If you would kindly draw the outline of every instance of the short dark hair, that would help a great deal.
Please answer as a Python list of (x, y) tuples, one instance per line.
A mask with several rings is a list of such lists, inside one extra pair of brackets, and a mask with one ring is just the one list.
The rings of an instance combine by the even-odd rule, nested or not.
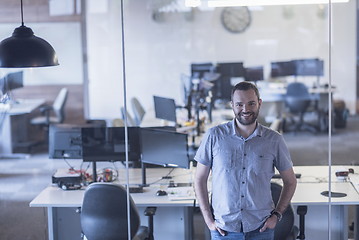
[(231, 95), (231, 100), (233, 100), (233, 98), (234, 92), (238, 90), (245, 91), (252, 89), (254, 90), (256, 95), (257, 95), (258, 100), (260, 99), (260, 95), (258, 89), (255, 84), (245, 81), (243, 81), (237, 84), (232, 88)]

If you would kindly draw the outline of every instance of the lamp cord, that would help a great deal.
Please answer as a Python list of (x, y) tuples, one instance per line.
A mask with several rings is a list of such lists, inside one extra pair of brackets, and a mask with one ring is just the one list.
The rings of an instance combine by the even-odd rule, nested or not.
[(24, 26), (23, 15), (23, 0), (21, 0), (21, 23), (22, 25), (20, 26)]

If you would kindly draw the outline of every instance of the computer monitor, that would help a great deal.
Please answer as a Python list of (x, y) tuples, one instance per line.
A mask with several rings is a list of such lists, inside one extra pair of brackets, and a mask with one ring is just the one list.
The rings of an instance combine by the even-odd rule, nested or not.
[(23, 87), (23, 72), (21, 71), (17, 72), (15, 72), (7, 74), (6, 76), (0, 79), (0, 89), (3, 94), (4, 94), (12, 90)]
[(191, 74), (192, 78), (201, 78), (203, 77), (205, 73), (212, 72), (214, 71), (214, 65), (212, 63), (208, 62), (206, 63), (192, 63), (191, 66)]
[(278, 77), (295, 76), (296, 74), (296, 66), (294, 61), (283, 61), (281, 62), (272, 62), (271, 65), (271, 77)]
[(148, 163), (168, 167), (172, 167), (189, 168), (188, 144), (187, 143), (187, 134), (150, 128), (141, 128), (141, 139), (142, 155), (141, 159), (143, 163)]
[[(82, 128), (81, 131), (82, 135), (82, 139), (83, 161), (93, 162), (104, 161), (126, 161), (125, 134), (125, 127), (92, 127), (90, 128)], [(140, 127), (128, 127), (128, 155), (129, 161), (139, 161), (141, 157), (140, 138)]]
[[(233, 87), (233, 78), (240, 78), (240, 77), (244, 78), (245, 76), (245, 70), (242, 62), (227, 62), (225, 63), (218, 63), (217, 66), (217, 71), (220, 75), (219, 79), (215, 81), (214, 82), (213, 93), (214, 99), (218, 99), (228, 101), (232, 100), (231, 99), (231, 91)], [(238, 81), (235, 82), (239, 82), (239, 79)]]
[(264, 80), (263, 67), (264, 66), (259, 66), (257, 67), (251, 67), (245, 68), (245, 80), (248, 81), (252, 81), (256, 82), (259, 81)]
[(82, 149), (81, 130), (80, 126), (65, 124), (59, 124), (55, 125), (50, 125), (49, 132), (49, 158), (54, 159), (82, 159)]
[(217, 66), (217, 72), (220, 73), (221, 77), (244, 77), (245, 73), (245, 70), (242, 62), (224, 62), (222, 63), (218, 63)]
[(153, 96), (154, 102), (155, 112), (155, 116), (156, 118), (165, 120), (169, 121), (174, 122), (176, 123), (177, 119), (176, 118), (176, 106), (175, 101), (174, 99), (156, 96)]
[(316, 58), (312, 59), (302, 59), (294, 60), (296, 68), (296, 75), (299, 76), (323, 76), (324, 72), (324, 61)]

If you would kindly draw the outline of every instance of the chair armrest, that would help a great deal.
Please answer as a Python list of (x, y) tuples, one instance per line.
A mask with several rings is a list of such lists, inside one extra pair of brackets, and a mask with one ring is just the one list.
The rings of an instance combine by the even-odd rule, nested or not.
[(39, 108), (39, 109), (41, 113), (46, 113), (44, 112), (51, 111), (53, 109), (52, 106), (46, 105), (44, 105)]
[(157, 208), (158, 207), (147, 207), (144, 212), (145, 216), (154, 216), (156, 212)]

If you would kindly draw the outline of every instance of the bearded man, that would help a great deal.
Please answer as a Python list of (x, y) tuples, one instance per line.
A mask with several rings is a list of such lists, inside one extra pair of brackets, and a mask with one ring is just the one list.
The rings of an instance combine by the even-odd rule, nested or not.
[[(257, 87), (249, 82), (240, 82), (232, 89), (231, 104), (235, 118), (231, 121), (212, 128), (207, 131), (195, 156), (197, 163), (195, 182), (195, 192), (204, 220), (211, 232), (211, 239), (259, 240), (274, 240), (274, 229), (291, 200), (296, 188), (296, 178), (293, 170), (293, 166), (288, 149), (281, 134), (266, 127), (256, 121), (262, 104)], [(277, 206), (273, 203), (270, 186), (271, 179), (275, 172), (275, 167), (279, 172), (283, 181), (282, 191)], [(211, 200), (209, 199), (207, 182), (210, 172), (212, 172), (212, 191)]]

